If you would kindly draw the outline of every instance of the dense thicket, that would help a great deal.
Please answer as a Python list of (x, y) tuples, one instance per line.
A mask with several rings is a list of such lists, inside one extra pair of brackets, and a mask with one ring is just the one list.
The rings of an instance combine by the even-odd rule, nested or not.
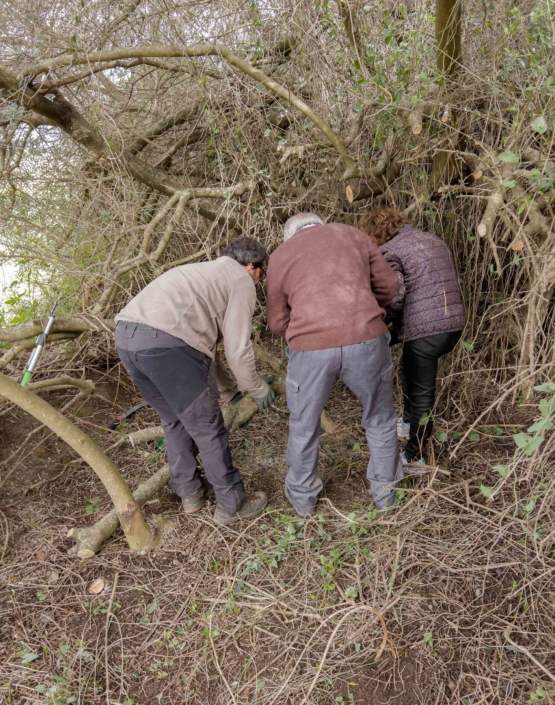
[(62, 291), (66, 310), (108, 317), (136, 289), (171, 264), (209, 256), (238, 231), (259, 237), (272, 246), (279, 241), (281, 221), (296, 210), (313, 209), (327, 217), (351, 221), (368, 206), (387, 203), (406, 208), (415, 221), (446, 236), (458, 257), (470, 316), (466, 338), (494, 367), (507, 366), (525, 376), (553, 358), (547, 339), (553, 320), (549, 303), (554, 283), (552, 121), (553, 78), (550, 73), (552, 19), (548, 2), (465, 3), (461, 37), (454, 36), (462, 4), (442, 1), (437, 7), (444, 31), (436, 31), (433, 3), (132, 2), (115, 7), (103, 2), (61, 4), (12, 2), (4, 4), (0, 82), (3, 98), (2, 256), (20, 262), (21, 279), (44, 283), (39, 305), (45, 310), (54, 289)]
[[(498, 703), (548, 702), (553, 693), (553, 548), (555, 423), (554, 346), (555, 313), (553, 8), (549, 0), (466, 1), (252, 0), (3, 0), (0, 9), (0, 262), (16, 268), (16, 280), (0, 304), (0, 370), (16, 378), (52, 301), (60, 299), (57, 319), (34, 391), (71, 388), (62, 411), (103, 444), (108, 430), (76, 413), (103, 376), (116, 378), (111, 331), (115, 312), (139, 288), (170, 266), (214, 256), (228, 240), (241, 233), (277, 246), (285, 218), (304, 209), (351, 224), (369, 207), (392, 204), (448, 241), (458, 264), (468, 316), (466, 330), (441, 384), (435, 445), (441, 465), (401, 490), (402, 508), (392, 520), (368, 510), (353, 468), (362, 447), (353, 422), (358, 413), (347, 396), (333, 402), (331, 432), (340, 428), (339, 440), (320, 462), (332, 489), (317, 520), (304, 527), (279, 510), (286, 432), (286, 410), (279, 408), (233, 446), (249, 478), (270, 483), (272, 508), (261, 524), (232, 539), (183, 518), (166, 554), (121, 568), (121, 546), (78, 568), (59, 551), (61, 524), (82, 522), (75, 499), (101, 491), (93, 476), (73, 474), (73, 459), (28, 489), (54, 486), (51, 504), (25, 499), (19, 477), (48, 438), (36, 427), (20, 445), (0, 450), (0, 488), (14, 483), (17, 495), (6, 515), (17, 530), (0, 538), (0, 559), (8, 554), (10, 591), (0, 622), (25, 625), (5, 639), (25, 645), (2, 661), (8, 699), (46, 692), (52, 705), (80, 701), (147, 702), (163, 692), (168, 702), (331, 703), (371, 702)], [(32, 543), (45, 540), (64, 576), (63, 590), (48, 587), (47, 631), (28, 615), (39, 566), (47, 565)], [(132, 485), (144, 480), (161, 456), (127, 447), (132, 435), (105, 444)], [(99, 569), (112, 572), (111, 597), (97, 614), (75, 586)], [(91, 555), (117, 525), (112, 513), (91, 531), (73, 531)], [(17, 411), (7, 403), (0, 412), (0, 421), (16, 439)], [(111, 642), (117, 601), (123, 601), (121, 641)], [(149, 480), (158, 492), (168, 474), (162, 466)], [(266, 345), (262, 293), (256, 328)], [(266, 353), (263, 362), (279, 375), (284, 368)], [(85, 627), (72, 614), (89, 610)], [(121, 644), (121, 665), (108, 663)], [(39, 511), (38, 518), (28, 519), (28, 502)], [(151, 663), (149, 647), (165, 655)], [(2, 378), (5, 397), (16, 387)]]

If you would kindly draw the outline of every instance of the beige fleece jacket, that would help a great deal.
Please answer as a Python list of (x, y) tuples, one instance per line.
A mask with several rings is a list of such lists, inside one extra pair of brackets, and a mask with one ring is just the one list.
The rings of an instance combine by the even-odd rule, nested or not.
[(223, 256), (212, 261), (178, 266), (164, 273), (150, 283), (127, 304), (116, 317), (116, 321), (121, 320), (146, 324), (171, 334), (214, 360), (217, 342), (223, 338), (224, 352), (230, 369), (237, 381), (238, 388), (249, 393), (256, 399), (263, 398), (267, 392), (267, 385), (257, 373), (253, 348), (251, 342), (251, 326), (256, 300), (255, 284), (243, 266), (229, 257)]

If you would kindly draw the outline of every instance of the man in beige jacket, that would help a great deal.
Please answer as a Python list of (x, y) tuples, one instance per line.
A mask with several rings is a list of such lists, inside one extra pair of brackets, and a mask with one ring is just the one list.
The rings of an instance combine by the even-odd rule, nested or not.
[(137, 294), (116, 317), (116, 345), (121, 360), (148, 403), (158, 411), (165, 433), (172, 488), (181, 498), (184, 512), (191, 513), (201, 510), (206, 500), (194, 453), (198, 447), (207, 479), (213, 487), (216, 499), (215, 522), (224, 525), (255, 516), (265, 508), (268, 499), (262, 491), (246, 497), (239, 471), (233, 466), (227, 433), (219, 407), (216, 383), (210, 369), (214, 360), (217, 342), (222, 338), (226, 359), (240, 391), (248, 392), (262, 409), (269, 407), (275, 398), (272, 389), (257, 373), (251, 339), (251, 326), (256, 300), (255, 286), (264, 274), (268, 256), (266, 250), (255, 240), (243, 238), (231, 243), (220, 257), (213, 261), (175, 267), (158, 277)]

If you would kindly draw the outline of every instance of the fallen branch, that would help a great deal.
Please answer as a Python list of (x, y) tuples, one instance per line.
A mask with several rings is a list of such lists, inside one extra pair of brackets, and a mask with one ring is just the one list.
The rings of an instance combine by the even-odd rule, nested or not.
[(477, 227), (477, 233), (480, 238), (486, 238), (491, 248), (493, 256), (495, 260), (497, 271), (501, 272), (501, 266), (496, 244), (493, 237), (493, 230), (499, 211), (503, 206), (505, 202), (505, 187), (502, 183), (512, 174), (512, 168), (510, 164), (506, 164), (501, 167), (499, 180), (494, 187), (487, 199), (485, 209), (480, 222)]
[[(5, 352), (0, 359), (0, 369), (6, 366), (22, 353), (32, 349), (36, 343), (36, 338), (33, 337), (14, 345)], [(66, 334), (63, 333), (59, 334), (53, 334), (48, 336), (48, 343), (61, 342), (75, 338), (79, 334), (75, 333), (70, 333)]]
[(139, 551), (148, 549), (152, 542), (152, 533), (145, 521), (141, 511), (133, 497), (127, 484), (116, 467), (90, 437), (44, 400), (27, 390), (5, 375), (0, 374), (0, 396), (4, 397), (34, 417), (68, 444), (92, 469), (103, 484), (113, 503), (117, 518), (120, 522), (130, 549)]
[(158, 425), (138, 430), (124, 435), (115, 442), (112, 447), (116, 447), (128, 442), (133, 447), (139, 444), (156, 440), (164, 436), (164, 432), (162, 426)]
[[(75, 545), (68, 551), (72, 555), (76, 555), (82, 559), (91, 558), (96, 554), (103, 544), (117, 529), (119, 522), (116, 510), (112, 510), (90, 527), (70, 529), (67, 536), (75, 541)], [(166, 485), (170, 477), (168, 465), (164, 465), (151, 477), (139, 485), (133, 493), (133, 499), (140, 508), (153, 496)]]
[[(108, 319), (90, 318), (84, 315), (78, 315), (62, 318), (57, 318), (54, 322), (51, 333), (80, 333), (88, 331), (106, 331), (111, 332), (115, 326), (114, 321)], [(0, 342), (14, 342), (23, 340), (37, 335), (43, 331), (46, 324), (46, 319), (37, 319), (14, 326), (0, 327)]]
[(82, 393), (87, 394), (93, 393), (95, 389), (95, 385), (92, 380), (73, 378), (69, 376), (61, 376), (43, 380), (41, 380), (28, 384), (27, 389), (34, 392), (45, 389), (52, 391), (70, 387), (76, 387), (80, 389)]
[(424, 117), (431, 118), (438, 107), (438, 102), (437, 95), (439, 90), (439, 86), (433, 85), (430, 90), (427, 98), (420, 100), (411, 110), (409, 107), (407, 114), (407, 121), (413, 135), (418, 136), (422, 133)]
[[(477, 227), (477, 232), (479, 237), (491, 240), (493, 227), (499, 210), (503, 205), (505, 190), (503, 186), (500, 185), (493, 190), (487, 200), (486, 207), (480, 222)], [(494, 248), (495, 256), (496, 252)]]

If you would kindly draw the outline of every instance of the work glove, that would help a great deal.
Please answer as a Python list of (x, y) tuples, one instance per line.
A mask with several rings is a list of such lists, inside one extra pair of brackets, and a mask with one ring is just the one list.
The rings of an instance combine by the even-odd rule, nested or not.
[(269, 408), (273, 403), (275, 401), (276, 395), (274, 391), (270, 385), (264, 380), (263, 382), (265, 386), (266, 390), (266, 394), (260, 398), (255, 400), (259, 410), (264, 410)]

